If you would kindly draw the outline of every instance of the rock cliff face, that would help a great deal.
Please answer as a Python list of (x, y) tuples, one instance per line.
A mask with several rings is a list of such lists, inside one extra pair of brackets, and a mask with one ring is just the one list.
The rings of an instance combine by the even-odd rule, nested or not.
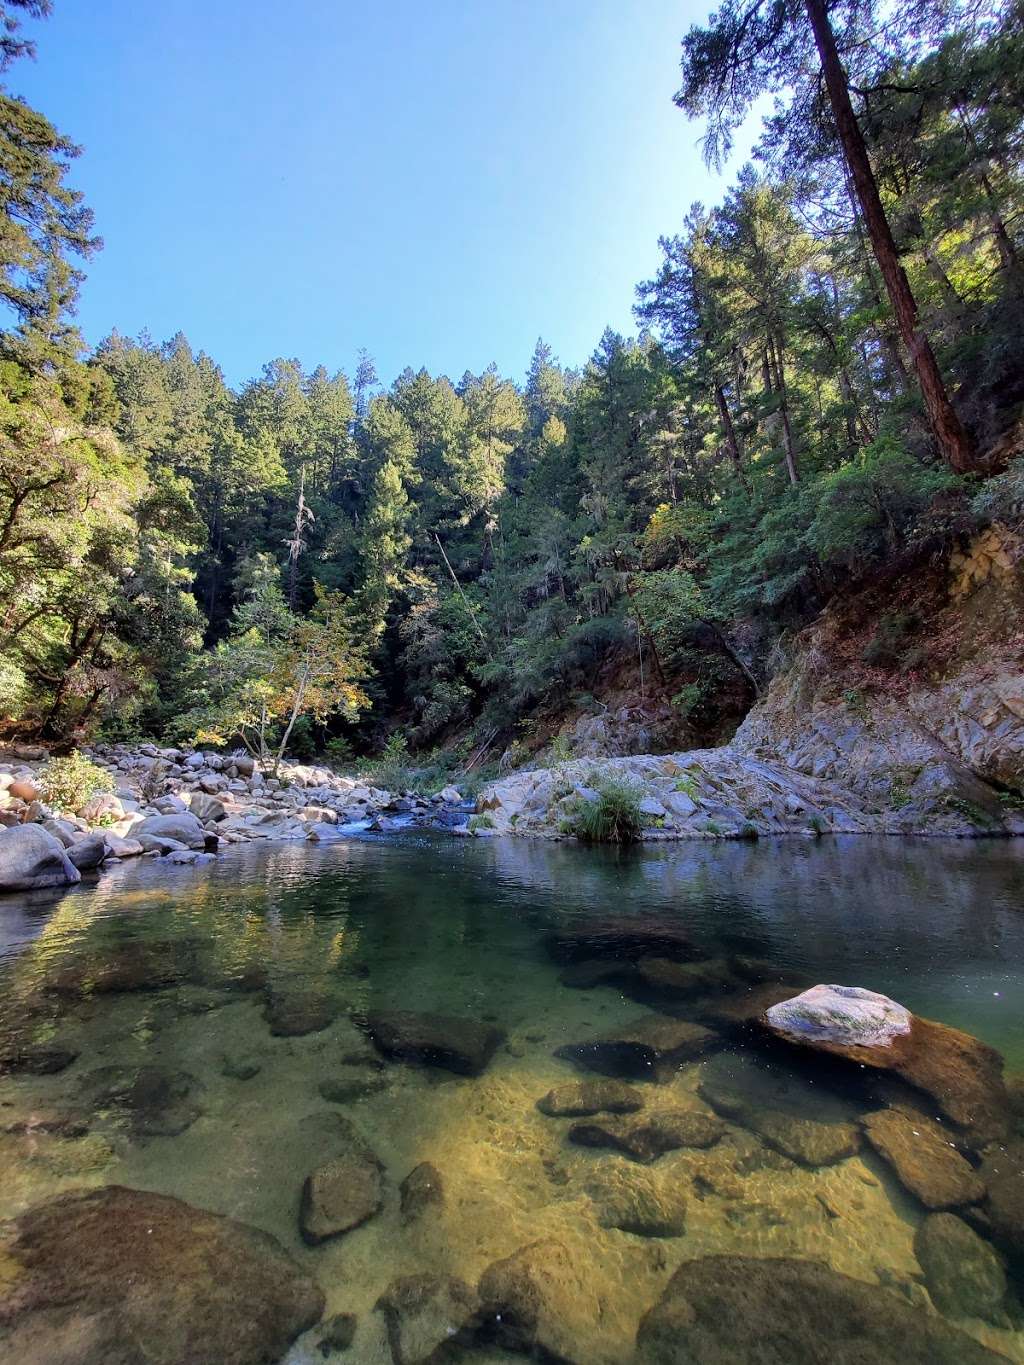
[(849, 621), (828, 614), (800, 638), (790, 664), (778, 673), (726, 747), (656, 756), (579, 759), (551, 768), (514, 773), (483, 791), (478, 807), (491, 821), (474, 831), (558, 836), (570, 830), (572, 809), (610, 779), (633, 783), (641, 802), (645, 838), (735, 837), (828, 832), (968, 835), (1024, 833), (1024, 600), (1019, 554), (1005, 533), (995, 548), (990, 536), (957, 555), (915, 647), (924, 658), (919, 668), (895, 668), (888, 674), (859, 666), (859, 643)]

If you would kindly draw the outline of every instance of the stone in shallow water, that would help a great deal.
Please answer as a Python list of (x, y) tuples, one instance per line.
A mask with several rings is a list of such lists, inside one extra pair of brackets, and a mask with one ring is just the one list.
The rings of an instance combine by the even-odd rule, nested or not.
[[(816, 1035), (798, 1026), (795, 1031), (787, 1026), (788, 1016), (770, 1008), (765, 1011), (764, 1027), (781, 1039), (864, 1066), (889, 1071), (931, 1096), (945, 1115), (980, 1144), (1005, 1136), (1011, 1126), (1011, 1106), (1002, 1076), (1002, 1058), (997, 1051), (972, 1036), (932, 1020), (909, 1015), (909, 1029), (891, 1032), (887, 1042), (876, 1044), (841, 1038), (839, 1031), (833, 1036)], [(834, 992), (835, 987), (819, 988)]]
[(637, 1336), (636, 1365), (993, 1365), (1003, 1359), (942, 1318), (911, 1306), (888, 1290), (850, 1278), (818, 1262), (738, 1256), (714, 1256), (684, 1262), (673, 1275), (659, 1301), (642, 1317)]
[(294, 1339), (320, 1319), (324, 1295), (273, 1237), (248, 1225), (198, 1209), (174, 1198), (110, 1185), (87, 1193), (66, 1195), (31, 1209), (5, 1228), (0, 1243), (4, 1267), (0, 1285), (0, 1357), (22, 1365), (213, 1365), (261, 1365), (280, 1358)]
[(613, 1228), (645, 1237), (670, 1238), (682, 1236), (686, 1229), (687, 1196), (677, 1174), (666, 1174), (612, 1158), (599, 1164), (587, 1180), (586, 1190), (593, 1202), (599, 1224), (606, 1228)]
[(243, 1054), (229, 1054), (222, 1059), (221, 1074), (227, 1078), (245, 1081), (253, 1078), (262, 1070), (262, 1064), (257, 1057)]
[(760, 1024), (767, 1009), (790, 995), (791, 987), (770, 982), (766, 983), (751, 983), (736, 990), (720, 996), (711, 996), (697, 1003), (697, 1011), (700, 1018), (712, 1026), (730, 1029), (745, 1030), (754, 1025)]
[(374, 1152), (357, 1131), (341, 1117), (335, 1115), (331, 1125), (332, 1139), (339, 1149), (334, 1157), (320, 1166), (306, 1178), (302, 1191), (300, 1210), (300, 1230), (305, 1241), (312, 1246), (356, 1228), (379, 1212), (383, 1201), (382, 1165)]
[(979, 1171), (987, 1192), (985, 1206), (995, 1240), (1015, 1256), (1024, 1257), (1024, 1138), (1002, 1144), (995, 1144), (986, 1154)]
[(590, 920), (583, 920), (574, 926), (547, 934), (544, 945), (552, 958), (561, 963), (571, 963), (597, 959), (612, 959), (633, 960), (646, 956), (656, 956), (678, 961), (696, 960), (702, 956), (684, 927), (667, 921), (637, 917), (622, 916)]
[(725, 1125), (715, 1116), (693, 1111), (652, 1115), (644, 1120), (614, 1119), (573, 1124), (569, 1131), (569, 1140), (577, 1145), (610, 1148), (620, 1151), (636, 1161), (648, 1164), (667, 1152), (687, 1147), (707, 1149), (716, 1143), (725, 1133)]
[(659, 996), (669, 1000), (682, 1000), (714, 992), (721, 993), (734, 990), (741, 984), (725, 959), (716, 959), (703, 962), (683, 963), (660, 957), (643, 957), (635, 964), (639, 985), (653, 996)]
[(120, 1109), (126, 1113), (133, 1137), (176, 1136), (192, 1125), (203, 1111), (196, 1099), (203, 1089), (202, 1083), (190, 1073), (146, 1065), (137, 1068), (112, 1066), (101, 1068), (88, 1074), (83, 1081), (83, 1089), (94, 1107)]
[(439, 1365), (450, 1358), (456, 1345), (471, 1338), (470, 1328), (478, 1303), (476, 1292), (459, 1278), (427, 1272), (399, 1278), (391, 1282), (375, 1306), (384, 1316), (393, 1365)]
[(832, 1164), (856, 1154), (861, 1145), (861, 1133), (853, 1121), (855, 1112), (836, 1098), (783, 1069), (723, 1053), (702, 1068), (698, 1094), (718, 1113), (755, 1133), (774, 1151), (811, 1168)]
[(398, 1060), (445, 1069), (458, 1074), (474, 1076), (482, 1073), (505, 1036), (503, 1030), (481, 1021), (435, 1014), (400, 1011), (379, 1011), (368, 1014), (365, 1027), (382, 1055)]
[(444, 1182), (439, 1170), (431, 1162), (421, 1162), (405, 1177), (400, 1186), (400, 1209), (403, 1221), (409, 1223), (419, 1218), (430, 1208), (440, 1208), (444, 1206), (445, 1198)]
[(177, 984), (190, 973), (193, 964), (194, 944), (188, 940), (172, 939), (127, 942), (110, 946), (94, 956), (78, 955), (58, 966), (43, 978), (42, 989), (60, 995), (114, 994), (159, 990)]
[(544, 1238), (522, 1247), (510, 1256), (496, 1262), (486, 1269), (478, 1283), (481, 1335), (512, 1351), (534, 1352), (538, 1358), (565, 1361), (588, 1361), (586, 1342), (593, 1340), (602, 1309), (598, 1295), (579, 1258), (557, 1239)]
[(78, 1058), (79, 1052), (67, 1049), (31, 1044), (25, 1044), (0, 1051), (0, 1075), (48, 1075), (62, 1072)]
[(361, 1067), (352, 1067), (351, 1069), (339, 1068), (339, 1072), (319, 1084), (318, 1089), (322, 1098), (331, 1103), (350, 1104), (377, 1093), (387, 1088), (389, 1084), (388, 1077), (378, 1072), (368, 1071)]
[(867, 1115), (862, 1123), (868, 1140), (874, 1148), (893, 1168), (901, 1182), (929, 1209), (939, 1210), (977, 1203), (985, 1196), (985, 1187), (978, 1175), (951, 1142), (949, 1133), (942, 1126), (923, 1116), (915, 1117), (894, 1108)]
[(335, 1352), (347, 1351), (354, 1339), (358, 1324), (357, 1315), (350, 1313), (339, 1313), (327, 1320), (323, 1325), (319, 1340), (320, 1353), (325, 1357)]
[(953, 1214), (943, 1212), (928, 1215), (915, 1234), (914, 1253), (924, 1273), (929, 1293), (935, 1306), (947, 1316), (983, 1318), (1000, 1324), (1005, 1320), (1003, 1308), (1007, 1285), (1003, 1263), (994, 1249), (964, 1222)]
[(613, 1077), (663, 1081), (686, 1062), (708, 1053), (720, 1045), (721, 1039), (709, 1029), (689, 1021), (653, 1014), (633, 1021), (614, 1033), (589, 1041), (565, 1045), (556, 1049), (554, 1055), (589, 1070)]
[(320, 992), (308, 990), (273, 991), (268, 994), (264, 1014), (272, 1035), (284, 1037), (300, 1036), (324, 1030), (334, 1021), (337, 1011), (332, 1001)]
[(808, 1043), (827, 1042), (846, 1046), (855, 1045), (874, 1047), (887, 1046), (896, 1037), (910, 1032), (912, 1016), (906, 1008), (885, 996), (860, 987), (818, 984), (794, 997), (770, 1007), (766, 1012), (766, 1020), (772, 1030)]
[(551, 1117), (587, 1117), (602, 1113), (623, 1114), (636, 1112), (644, 1106), (644, 1100), (639, 1091), (623, 1082), (608, 1078), (600, 1080), (572, 1082), (554, 1088), (536, 1102), (539, 1112)]

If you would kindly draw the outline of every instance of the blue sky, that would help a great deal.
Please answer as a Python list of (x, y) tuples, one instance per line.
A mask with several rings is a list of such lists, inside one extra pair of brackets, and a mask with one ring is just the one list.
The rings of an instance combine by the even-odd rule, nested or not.
[(39, 60), (14, 67), (8, 82), (84, 147), (72, 177), (94, 210), (105, 248), (90, 264), (77, 321), (90, 344), (113, 328), (165, 338), (180, 329), (221, 363), (230, 382), (241, 382), (278, 354), (351, 371), (359, 346), (369, 349), (385, 382), (407, 364), (458, 376), (494, 361), (513, 378), (522, 376), (539, 334), (567, 364), (579, 364), (592, 352), (605, 325), (632, 332), (633, 285), (656, 268), (658, 234), (676, 231), (691, 201), (717, 199), (724, 185), (702, 165), (698, 130), (674, 106), (680, 39), (708, 7), (674, 0), (525, 0), (510, 6), (479, 0), (394, 0), (388, 4), (300, 0), (290, 6), (258, 0), (57, 0), (53, 18), (36, 26)]

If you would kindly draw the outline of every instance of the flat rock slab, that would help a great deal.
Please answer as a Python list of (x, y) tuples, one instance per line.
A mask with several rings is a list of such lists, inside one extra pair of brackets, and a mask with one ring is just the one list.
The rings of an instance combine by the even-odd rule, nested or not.
[(719, 1036), (702, 1025), (653, 1013), (632, 1021), (614, 1033), (588, 1041), (564, 1045), (555, 1050), (555, 1056), (588, 1070), (616, 1078), (663, 1081), (682, 1065), (715, 1050), (721, 1043)]
[(570, 1082), (552, 1089), (537, 1102), (539, 1112), (551, 1117), (589, 1117), (600, 1113), (623, 1114), (634, 1113), (643, 1107), (644, 1099), (639, 1091), (623, 1082), (609, 1079)]
[(593, 1340), (601, 1314), (601, 1302), (578, 1256), (557, 1239), (544, 1238), (529, 1244), (485, 1269), (478, 1285), (481, 1333), (506, 1349), (536, 1354), (539, 1359), (553, 1358), (558, 1361), (579, 1361), (593, 1359), (586, 1354), (586, 1343)]
[(332, 1140), (338, 1148), (337, 1154), (310, 1174), (303, 1184), (300, 1207), (300, 1231), (307, 1244), (314, 1245), (357, 1228), (378, 1213), (383, 1203), (383, 1167), (371, 1147), (350, 1124), (339, 1116), (335, 1116), (331, 1126)]
[(284, 1355), (293, 1340), (319, 1320), (325, 1303), (322, 1292), (272, 1236), (242, 1223), (198, 1209), (173, 1198), (114, 1185), (85, 1193), (65, 1195), (29, 1210), (0, 1232), (4, 1273), (0, 1281), (0, 1356), (23, 1365), (194, 1365), (199, 1361), (230, 1365), (263, 1365)]
[(929, 1209), (940, 1210), (978, 1203), (985, 1197), (985, 1187), (981, 1179), (952, 1143), (948, 1132), (928, 1117), (911, 1115), (896, 1109), (886, 1109), (866, 1116), (862, 1124), (869, 1143), (892, 1167), (902, 1184)]
[(599, 959), (634, 960), (638, 958), (653, 956), (679, 961), (697, 960), (703, 955), (694, 945), (686, 927), (668, 921), (652, 918), (621, 916), (580, 921), (572, 926), (549, 933), (544, 940), (548, 953), (556, 962), (569, 963)]
[(1010, 1131), (1012, 1115), (1009, 1097), (1002, 1076), (1002, 1057), (996, 1050), (972, 1036), (935, 1021), (910, 1015), (910, 1029), (892, 1033), (889, 1041), (882, 1044), (865, 1044), (836, 1037), (815, 1036), (804, 1029), (793, 1031), (786, 1022), (786, 1015), (767, 1007), (763, 1024), (772, 1034), (788, 1042), (834, 1056), (859, 1065), (889, 1071), (932, 1097), (946, 1117), (956, 1124), (979, 1145), (1005, 1136)]
[(948, 1212), (938, 1212), (926, 1217), (915, 1234), (914, 1253), (924, 1273), (930, 1297), (940, 1312), (951, 1317), (976, 1317), (1002, 1325), (1006, 1322), (1004, 1306), (1007, 1284), (1003, 1262), (994, 1248), (961, 1219)]
[(861, 1147), (861, 1134), (854, 1120), (856, 1112), (827, 1093), (782, 1069), (724, 1054), (712, 1060), (702, 1070), (697, 1092), (716, 1112), (755, 1133), (772, 1149), (809, 1168), (833, 1164), (854, 1155)]
[(457, 1277), (430, 1273), (423, 1273), (393, 1279), (375, 1306), (384, 1316), (393, 1365), (440, 1365), (441, 1361), (450, 1359), (453, 1348), (471, 1339), (473, 1321), (478, 1305), (477, 1292)]
[(636, 1365), (877, 1365), (992, 1365), (1003, 1359), (942, 1318), (913, 1307), (886, 1289), (847, 1277), (817, 1262), (740, 1256), (713, 1256), (684, 1262), (670, 1280), (659, 1301), (642, 1317), (637, 1336)]
[(421, 1065), (442, 1068), (461, 1075), (476, 1076), (485, 1070), (495, 1051), (505, 1037), (504, 1031), (487, 1023), (438, 1014), (397, 1011), (386, 1012), (378, 1011), (367, 1015), (365, 1028), (380, 1052), (388, 1058)]
[(577, 1123), (570, 1128), (568, 1137), (575, 1145), (616, 1149), (639, 1163), (650, 1164), (667, 1152), (688, 1147), (706, 1149), (718, 1142), (725, 1132), (725, 1125), (718, 1117), (695, 1111), (656, 1114), (641, 1120), (617, 1118)]

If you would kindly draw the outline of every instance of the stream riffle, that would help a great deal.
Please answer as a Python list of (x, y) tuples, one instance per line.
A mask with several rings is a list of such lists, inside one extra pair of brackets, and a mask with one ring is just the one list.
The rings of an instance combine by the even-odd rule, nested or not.
[[(1020, 1078), (1024, 1073), (1024, 850), (1019, 843), (855, 838), (687, 845), (620, 852), (506, 840), (410, 834), (228, 852), (207, 866), (171, 868), (154, 860), (123, 864), (64, 895), (7, 896), (0, 908), (0, 1218), (10, 1220), (0, 1252), (0, 1355), (28, 1363), (258, 1359), (388, 1361), (563, 1359), (582, 1365), (695, 1360), (1024, 1360), (1023, 1276), (1011, 1218), (1024, 1201)], [(735, 1002), (771, 986), (796, 991), (817, 981), (863, 985), (1000, 1050), (1015, 1110), (998, 1140), (946, 1130), (959, 1166), (928, 1164), (936, 1125), (948, 1122), (924, 1093), (834, 1059), (804, 1057), (765, 1038)], [(136, 1304), (124, 1285), (151, 1275), (161, 1294)], [(909, 1133), (918, 1140), (902, 1165), (883, 1152)], [(216, 1296), (181, 1334), (194, 1294)], [(985, 1201), (992, 1180), (1002, 1180), (1000, 1209)]]

